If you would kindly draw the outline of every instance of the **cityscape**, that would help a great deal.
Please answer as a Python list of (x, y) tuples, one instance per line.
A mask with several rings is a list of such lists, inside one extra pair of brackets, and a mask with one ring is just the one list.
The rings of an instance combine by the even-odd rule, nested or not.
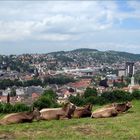
[[(139, 59), (140, 57), (134, 57), (131, 61), (126, 57), (119, 57), (119, 51), (117, 55), (113, 52), (105, 51), (107, 52), (102, 52), (103, 61), (98, 58), (98, 53), (102, 53), (101, 52), (97, 50), (88, 49), (79, 49), (67, 52), (54, 52), (46, 54), (30, 54), (16, 55), (4, 56), (6, 55), (1, 56), (1, 60), (0, 65), (1, 69), (0, 74), (0, 83), (1, 81), (0, 90), (0, 102), (7, 102), (7, 98), (8, 94), (12, 95), (13, 91), (15, 95), (10, 97), (10, 102), (14, 104), (14, 103), (19, 102), (31, 104), (38, 98), (42, 95), (44, 91), (50, 89), (57, 93), (57, 102), (62, 103), (68, 100), (70, 96), (76, 96), (79, 94), (83, 95), (87, 87), (94, 88), (98, 91), (99, 95), (111, 90), (115, 90), (120, 89), (129, 92), (133, 92), (133, 90), (139, 90), (140, 88), (139, 84), (140, 82), (139, 78), (140, 74), (140, 61), (134, 59)], [(107, 61), (111, 56), (114, 60), (113, 62)], [(104, 79), (106, 83), (101, 84)], [(116, 57), (120, 58), (115, 61)], [(95, 53), (96, 53), (96, 57), (94, 57)], [(106, 57), (106, 60), (103, 58)], [(69, 90), (72, 89), (72, 92)], [(90, 54), (94, 54), (93, 56)]]
[(3, 140), (140, 140), (140, 61), (140, 0), (0, 0), (0, 139)]

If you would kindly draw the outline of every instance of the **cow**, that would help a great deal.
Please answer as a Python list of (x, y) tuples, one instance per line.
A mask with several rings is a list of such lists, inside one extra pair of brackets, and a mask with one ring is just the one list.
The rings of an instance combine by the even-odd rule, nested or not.
[(117, 111), (120, 113), (122, 113), (128, 111), (131, 107), (132, 109), (132, 105), (131, 102), (127, 102), (123, 103), (119, 103), (112, 105), (115, 106)]
[(118, 112), (120, 113), (128, 111), (131, 107), (132, 109), (132, 105), (131, 102), (127, 101), (129, 102), (119, 103), (113, 103), (105, 106), (96, 110), (97, 111), (102, 110), (106, 108), (115, 107)]
[(92, 113), (91, 110), (92, 112), (92, 105), (88, 104), (90, 105), (88, 105), (81, 107), (76, 107), (75, 112), (74, 110), (73, 118), (79, 118), (90, 117)]
[(0, 121), (0, 125), (14, 124), (17, 123), (32, 122), (34, 119), (38, 121), (39, 119), (40, 121), (40, 115), (41, 115), (38, 109), (36, 107), (34, 110), (30, 112), (26, 112), (12, 113), (5, 116)]
[(63, 106), (65, 107), (59, 108), (45, 108), (41, 110), (40, 109), (41, 116), (40, 116), (42, 120), (52, 120), (67, 119), (71, 119), (72, 116), (71, 116), (74, 112), (75, 108), (76, 108), (74, 104), (70, 103), (67, 103)]
[(91, 116), (91, 118), (102, 118), (113, 117), (117, 116), (119, 112), (117, 111), (115, 107), (112, 107), (108, 108), (103, 108), (99, 110), (94, 111)]

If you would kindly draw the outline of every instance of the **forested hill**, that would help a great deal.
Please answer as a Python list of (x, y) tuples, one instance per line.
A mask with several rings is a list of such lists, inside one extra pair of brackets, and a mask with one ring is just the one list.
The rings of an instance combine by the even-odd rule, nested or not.
[(66, 51), (54, 52), (48, 54), (54, 55), (52, 56), (58, 59), (56, 60), (65, 61), (75, 61), (79, 62), (92, 61), (104, 63), (114, 63), (120, 61), (118, 62), (129, 61), (140, 61), (140, 54), (136, 54), (125, 52), (111, 51), (113, 50), (105, 51), (100, 51), (95, 49), (81, 48), (82, 49), (78, 49), (70, 51)]
[[(30, 72), (34, 71), (33, 65), (37, 65), (42, 63), (45, 68), (50, 69), (59, 69), (63, 67), (70, 67), (77, 66), (77, 65), (82, 67), (91, 66), (91, 65), (94, 66), (97, 64), (98, 65), (106, 63), (110, 65), (111, 64), (119, 62), (120, 63), (128, 61), (134, 61), (132, 62), (140, 61), (140, 54), (136, 54), (124, 52), (112, 51), (100, 51), (95, 49), (81, 48), (82, 49), (78, 49), (70, 51), (62, 51), (49, 53), (39, 54), (32, 54), (14, 55), (10, 55), (8, 56), (4, 55), (0, 55), (0, 69), (5, 69), (5, 71), (8, 67), (12, 70), (15, 70), (21, 72), (21, 71), (25, 72), (26, 71)], [(55, 64), (53, 62), (54, 60)]]

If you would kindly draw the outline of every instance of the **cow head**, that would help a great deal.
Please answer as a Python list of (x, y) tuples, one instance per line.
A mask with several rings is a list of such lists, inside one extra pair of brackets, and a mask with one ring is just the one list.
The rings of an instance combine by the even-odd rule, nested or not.
[(40, 116), (41, 114), (39, 110), (37, 109), (39, 108), (34, 108), (33, 111), (33, 118), (38, 121), (40, 120)]
[(125, 103), (127, 108), (132, 108), (132, 103), (128, 101), (128, 102)]

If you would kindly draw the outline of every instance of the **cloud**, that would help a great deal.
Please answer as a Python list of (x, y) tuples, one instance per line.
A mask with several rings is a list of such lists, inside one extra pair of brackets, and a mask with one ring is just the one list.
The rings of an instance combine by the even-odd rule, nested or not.
[[(0, 4), (0, 46), (4, 45), (4, 42), (13, 42), (16, 47), (20, 43), (25, 44), (30, 46), (32, 44), (31, 41), (36, 42), (36, 46), (41, 44), (43, 42), (45, 47), (45, 43), (49, 42), (48, 46), (55, 45), (62, 46), (62, 48), (69, 46), (73, 47), (79, 46), (83, 47), (90, 46), (94, 44), (99, 44), (99, 42), (103, 42), (105, 48), (111, 48), (111, 45), (107, 45), (110, 43), (117, 44), (130, 44), (127, 46), (132, 46), (133, 42), (137, 47), (140, 42), (138, 36), (140, 35), (139, 30), (135, 25), (130, 25), (132, 28), (127, 27), (126, 19), (130, 24), (135, 20), (140, 22), (140, 10), (139, 8), (140, 2), (136, 1), (119, 2), (117, 1), (55, 1), (18, 1), (14, 2), (6, 1), (1, 1)], [(100, 44), (96, 46), (100, 48)], [(5, 46), (8, 44), (6, 43)]]
[[(37, 38), (38, 34), (42, 33), (43, 31), (42, 39), (46, 38), (48, 41), (49, 37), (45, 37), (44, 33), (46, 32), (46, 36), (50, 33), (51, 36), (52, 32), (59, 35), (62, 34), (66, 34), (65, 37), (68, 34), (84, 32), (91, 32), (95, 30), (103, 30), (111, 27), (113, 23), (113, 14), (112, 10), (113, 10), (112, 5), (110, 9), (104, 4), (101, 5), (97, 2), (75, 2), (43, 2), (43, 4), (41, 4), (37, 2), (34, 3), (36, 4), (31, 5), (31, 1), (28, 6), (28, 4), (24, 2), (22, 7), (21, 8), (21, 3), (10, 6), (12, 7), (2, 8), (1, 11), (1, 17), (6, 18), (7, 16), (7, 19), (0, 19), (0, 30), (1, 30), (0, 34), (0, 38), (1, 42), (2, 40), (6, 41), (6, 39), (15, 41), (16, 40), (30, 38)], [(39, 35), (40, 40), (41, 39), (41, 35)], [(50, 40), (53, 40), (51, 38), (50, 36)], [(67, 37), (64, 38), (67, 40)], [(53, 39), (54, 42), (56, 40), (54, 39)], [(47, 8), (45, 7), (48, 6)], [(8, 11), (10, 12), (5, 12)]]

